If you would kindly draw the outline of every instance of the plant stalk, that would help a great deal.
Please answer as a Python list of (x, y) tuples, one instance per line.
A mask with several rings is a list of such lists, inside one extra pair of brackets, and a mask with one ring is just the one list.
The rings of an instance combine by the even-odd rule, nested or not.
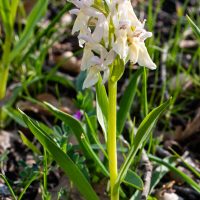
[(117, 160), (116, 141), (116, 106), (117, 88), (117, 82), (113, 82), (110, 78), (109, 83), (109, 104), (108, 123), (108, 146), (109, 164), (110, 177), (111, 195), (111, 200), (119, 200), (119, 191), (114, 195), (113, 196), (113, 191), (114, 187), (117, 177)]
[(8, 66), (4, 68), (3, 66), (0, 66), (0, 100), (4, 99), (6, 90), (7, 81), (9, 68)]

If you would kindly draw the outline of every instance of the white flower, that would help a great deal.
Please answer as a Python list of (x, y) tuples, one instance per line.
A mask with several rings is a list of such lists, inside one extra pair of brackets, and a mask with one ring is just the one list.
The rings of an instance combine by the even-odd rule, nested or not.
[[(77, 9), (69, 10), (70, 14), (76, 14), (77, 16), (72, 30), (72, 34), (73, 34), (78, 31), (82, 29), (83, 29), (83, 21), (86, 25), (90, 17), (93, 17), (98, 19), (98, 24), (97, 28), (100, 29), (102, 25), (103, 21), (105, 17), (104, 16), (101, 12), (91, 7), (90, 7), (93, 3), (94, 5), (94, 0), (67, 0), (77, 6), (81, 10)], [(102, 34), (103, 36), (103, 32), (101, 29)]]
[(129, 58), (130, 60), (134, 65), (137, 61), (140, 66), (144, 66), (149, 68), (152, 69), (156, 69), (156, 65), (151, 59), (145, 46), (145, 44), (144, 42), (147, 38), (152, 36), (152, 32), (148, 32), (144, 29), (140, 27), (136, 27), (134, 31), (131, 31), (131, 29), (129, 29), (129, 35), (128, 40), (127, 40), (130, 45), (129, 54)]
[(96, 41), (94, 39), (92, 34), (91, 33), (90, 29), (86, 27), (86, 26), (83, 22), (83, 27), (86, 33), (87, 34), (82, 34), (78, 36), (79, 41), (82, 40), (86, 41), (84, 49), (82, 61), (81, 66), (81, 70), (83, 70), (83, 71), (89, 68), (93, 65), (91, 61), (91, 59), (94, 55), (92, 51), (93, 50), (99, 51), (100, 52), (102, 51), (105, 56), (108, 54), (106, 49), (100, 44)]
[(121, 22), (117, 28), (119, 28), (115, 31), (116, 41), (112, 43), (114, 44), (112, 45), (115, 52), (119, 55), (121, 59), (125, 60), (128, 54), (129, 47), (127, 41), (127, 31), (130, 26), (131, 22), (130, 20), (123, 20), (125, 21), (121, 21)]
[(91, 62), (94, 64), (90, 69), (88, 74), (83, 84), (83, 89), (86, 88), (87, 88), (97, 83), (97, 82), (99, 78), (99, 72), (104, 72), (103, 81), (102, 79), (101, 85), (105, 84), (109, 77), (110, 71), (108, 66), (112, 63), (113, 63), (116, 57), (116, 55), (114, 51), (112, 50), (108, 53), (104, 61), (104, 55), (102, 50), (101, 49), (101, 54), (100, 58), (96, 56), (94, 56), (91, 58)]

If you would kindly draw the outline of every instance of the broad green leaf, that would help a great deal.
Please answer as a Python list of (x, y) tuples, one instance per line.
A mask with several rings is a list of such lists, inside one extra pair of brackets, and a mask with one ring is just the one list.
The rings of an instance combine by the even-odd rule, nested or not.
[(112, 81), (115, 82), (116, 82), (120, 79), (124, 72), (124, 62), (122, 58), (121, 60), (118, 54), (117, 57), (115, 61), (114, 60), (114, 65), (112, 69), (111, 78)]
[(186, 16), (188, 21), (190, 25), (195, 33), (199, 38), (200, 40), (200, 30), (191, 19), (187, 14)]
[(104, 85), (101, 85), (102, 79), (100, 73), (99, 75), (99, 79), (95, 86), (96, 90), (96, 94), (97, 112), (97, 118), (102, 129), (104, 133), (104, 137), (106, 142), (107, 142), (108, 124), (108, 100), (106, 90)]
[(185, 181), (194, 189), (199, 193), (200, 193), (200, 186), (189, 177), (184, 173), (179, 170), (175, 167), (166, 162), (159, 158), (150, 154), (148, 156), (150, 160), (154, 161), (165, 166), (175, 173), (179, 176)]
[(46, 11), (49, 0), (41, 0), (43, 1), (38, 1), (36, 5), (35, 5), (28, 18), (27, 23), (23, 32), (20, 39), (11, 52), (10, 57), (10, 63), (18, 53), (20, 53), (28, 41), (30, 37), (31, 33), (32, 34), (35, 27), (38, 21), (42, 18)]
[(31, 150), (39, 155), (43, 155), (42, 154), (38, 148), (27, 139), (21, 131), (17, 131), (20, 133), (20, 136), (25, 145), (31, 149)]
[(139, 176), (134, 172), (130, 170), (128, 170), (126, 175), (123, 181), (125, 183), (137, 189), (142, 190), (143, 188), (143, 182)]
[(114, 188), (113, 194), (115, 194), (117, 191), (126, 174), (128, 169), (132, 162), (140, 146), (144, 141), (147, 137), (151, 131), (154, 125), (154, 124), (162, 112), (166, 109), (170, 102), (171, 98), (168, 101), (158, 107), (148, 114), (142, 122), (139, 127), (131, 148), (128, 154), (126, 159), (120, 168), (119, 172)]
[(143, 68), (141, 68), (137, 70), (131, 79), (130, 82), (126, 88), (126, 89), (120, 102), (119, 109), (117, 113), (117, 134), (119, 135), (121, 134), (124, 127), (125, 122), (126, 120), (127, 114), (129, 111), (131, 107), (133, 100), (135, 96), (136, 91), (140, 78), (140, 76), (143, 72)]
[(79, 143), (81, 149), (83, 153), (85, 158), (87, 159), (91, 159), (91, 157), (88, 153), (83, 144), (81, 138), (82, 132), (86, 137), (86, 134), (81, 124), (77, 119), (72, 116), (65, 113), (59, 110), (50, 104), (46, 102), (45, 103), (46, 107), (50, 110), (51, 113), (62, 121), (66, 123), (72, 131), (76, 137)]
[(21, 111), (20, 112), (21, 114), (23, 119), (31, 131), (43, 146), (53, 157), (58, 164), (76, 186), (82, 194), (87, 200), (91, 200), (91, 199), (95, 200), (99, 200), (99, 199), (95, 193), (91, 186), (80, 171), (73, 162), (56, 144), (48, 135), (45, 131), (44, 131), (27, 116)]

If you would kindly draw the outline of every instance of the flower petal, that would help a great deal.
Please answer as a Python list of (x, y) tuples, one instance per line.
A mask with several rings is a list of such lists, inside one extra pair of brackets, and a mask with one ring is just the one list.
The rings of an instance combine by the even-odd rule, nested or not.
[(110, 71), (109, 67), (106, 67), (106, 70), (105, 68), (103, 78), (101, 84), (102, 85), (104, 85), (109, 78)]
[(129, 58), (131, 63), (135, 64), (138, 60), (139, 52), (139, 45), (134, 42), (133, 42), (130, 47), (129, 54)]
[(108, 66), (112, 63), (113, 63), (116, 58), (116, 54), (114, 50), (112, 49), (111, 49), (108, 54), (105, 61), (104, 62), (105, 65)]
[(140, 38), (140, 42), (144, 42), (147, 38), (152, 37), (152, 32), (147, 32), (143, 34), (142, 34)]
[(99, 78), (99, 74), (98, 73), (99, 71), (95, 65), (91, 67), (87, 76), (83, 84), (83, 89), (86, 88), (88, 88), (93, 85), (96, 84)]
[(116, 40), (114, 44), (113, 43), (113, 48), (115, 52), (119, 55), (121, 59), (126, 59), (126, 58), (128, 54), (128, 50), (129, 48), (127, 42), (127, 31), (123, 29), (120, 29), (119, 31), (119, 35), (118, 35)]
[(97, 64), (98, 66), (103, 67), (103, 63), (101, 59), (99, 57), (95, 56), (94, 55), (91, 59), (91, 61), (93, 64)]
[(84, 71), (84, 70), (89, 68), (93, 65), (91, 61), (91, 59), (94, 55), (92, 51), (91, 50), (91, 45), (87, 43), (86, 42), (84, 50), (83, 55), (81, 66), (81, 70)]
[(78, 15), (80, 11), (79, 9), (73, 9), (68, 12), (71, 14), (73, 14)]
[(138, 19), (135, 14), (131, 5), (129, 5), (128, 8), (128, 17), (131, 21), (131, 26), (136, 27), (137, 26), (142, 27), (142, 24)]
[(141, 42), (140, 45), (141, 48), (139, 48), (139, 51), (138, 64), (141, 66), (147, 67), (153, 70), (154, 69), (156, 69), (156, 64), (154, 63), (153, 62), (150, 57), (145, 46), (144, 42)]
[(79, 14), (78, 14), (76, 19), (72, 30), (72, 34), (73, 34), (78, 31), (82, 29), (83, 27), (84, 29), (83, 25), (83, 22), (87, 23), (88, 19), (89, 18), (85, 15), (84, 15), (82, 11), (80, 11)]

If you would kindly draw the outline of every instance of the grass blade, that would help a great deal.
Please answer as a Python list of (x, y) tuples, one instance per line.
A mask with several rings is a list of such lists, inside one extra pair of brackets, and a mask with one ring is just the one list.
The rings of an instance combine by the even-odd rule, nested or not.
[(20, 199), (22, 198), (24, 193), (25, 193), (26, 190), (29, 186), (36, 178), (44, 169), (41, 170), (33, 176), (33, 177), (27, 184), (24, 188), (19, 197), (18, 196), (18, 200), (22, 200)]
[(191, 19), (187, 14), (186, 16), (188, 21), (190, 25), (195, 33), (199, 38), (200, 40), (200, 30)]
[(175, 167), (166, 162), (159, 158), (150, 154), (148, 156), (150, 160), (154, 161), (165, 166), (175, 173), (179, 176), (185, 181), (194, 189), (198, 192), (200, 193), (200, 188), (198, 184), (192, 180), (192, 179), (182, 172)]
[(22, 140), (26, 146), (30, 148), (31, 150), (39, 155), (43, 155), (42, 154), (39, 149), (26, 138), (24, 134), (20, 131), (18, 131)]
[(38, 1), (37, 3), (31, 12), (28, 18), (27, 23), (23, 32), (20, 39), (11, 52), (10, 57), (10, 63), (18, 53), (23, 49), (30, 37), (30, 36), (38, 21), (42, 18), (46, 11), (49, 0), (44, 0), (42, 1)]
[(0, 175), (5, 182), (8, 187), (9, 188), (12, 195), (14, 199), (14, 200), (18, 200), (17, 199), (10, 185), (6, 179), (1, 173)]
[(200, 178), (200, 174), (187, 163), (186, 163), (182, 157), (171, 148), (168, 148), (179, 158), (180, 158), (183, 163), (193, 172), (196, 176)]

